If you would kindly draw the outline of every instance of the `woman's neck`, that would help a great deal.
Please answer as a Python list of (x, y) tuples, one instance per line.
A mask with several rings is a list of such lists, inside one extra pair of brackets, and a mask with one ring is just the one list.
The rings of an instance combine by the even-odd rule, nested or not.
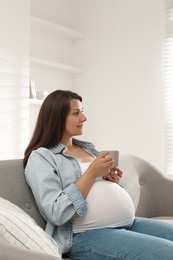
[(62, 145), (63, 144), (69, 149), (73, 147), (72, 138), (62, 138), (61, 141)]

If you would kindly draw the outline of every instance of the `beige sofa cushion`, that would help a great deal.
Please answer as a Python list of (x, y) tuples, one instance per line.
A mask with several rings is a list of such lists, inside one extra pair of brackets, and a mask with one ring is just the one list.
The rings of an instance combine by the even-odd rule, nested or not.
[(59, 247), (55, 241), (40, 227), (36, 223), (30, 216), (17, 206), (7, 200), (0, 198), (0, 238), (1, 238), (10, 244), (18, 247), (27, 249), (55, 256), (59, 259), (61, 259), (61, 253)]
[(152, 218), (160, 221), (163, 221), (168, 223), (173, 224), (173, 216), (160, 216), (158, 217), (154, 217)]

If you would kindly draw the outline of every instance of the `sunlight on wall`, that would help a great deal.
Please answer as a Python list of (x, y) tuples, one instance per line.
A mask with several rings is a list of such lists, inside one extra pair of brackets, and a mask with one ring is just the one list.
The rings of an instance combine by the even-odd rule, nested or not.
[(0, 134), (0, 160), (4, 159), (15, 158), (21, 158), (28, 142), (29, 130), (29, 102), (28, 98), (29, 94), (28, 88), (29, 80), (29, 62), (21, 59), (20, 61), (19, 57), (15, 58), (4, 50), (5, 49), (0, 49)]

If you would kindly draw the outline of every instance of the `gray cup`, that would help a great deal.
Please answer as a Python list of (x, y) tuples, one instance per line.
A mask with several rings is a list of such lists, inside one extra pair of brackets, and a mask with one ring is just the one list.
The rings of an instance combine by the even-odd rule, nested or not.
[(109, 153), (113, 158), (115, 162), (115, 165), (118, 166), (119, 162), (119, 151), (115, 150), (109, 150)]

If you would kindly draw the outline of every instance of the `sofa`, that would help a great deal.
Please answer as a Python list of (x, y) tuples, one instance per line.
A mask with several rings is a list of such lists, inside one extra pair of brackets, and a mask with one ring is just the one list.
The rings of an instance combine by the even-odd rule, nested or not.
[[(123, 176), (120, 184), (125, 188), (130, 195), (134, 203), (136, 211), (136, 216), (140, 216), (159, 219), (173, 223), (173, 209), (172, 204), (173, 184), (173, 180), (162, 173), (160, 171), (144, 160), (135, 156), (127, 154), (122, 154), (115, 150), (114, 154), (115, 158), (123, 172)], [(6, 160), (0, 161), (0, 197), (12, 203), (21, 209), (28, 216), (34, 219), (36, 225), (46, 233), (44, 230), (45, 226), (45, 221), (40, 214), (36, 205), (31, 191), (25, 180), (22, 159), (16, 159), (12, 160)], [(10, 243), (3, 239), (3, 230), (0, 223), (0, 259), (7, 260), (46, 260), (63, 259), (58, 257), (33, 250), (29, 250)], [(62, 256), (65, 260), (65, 256)]]

